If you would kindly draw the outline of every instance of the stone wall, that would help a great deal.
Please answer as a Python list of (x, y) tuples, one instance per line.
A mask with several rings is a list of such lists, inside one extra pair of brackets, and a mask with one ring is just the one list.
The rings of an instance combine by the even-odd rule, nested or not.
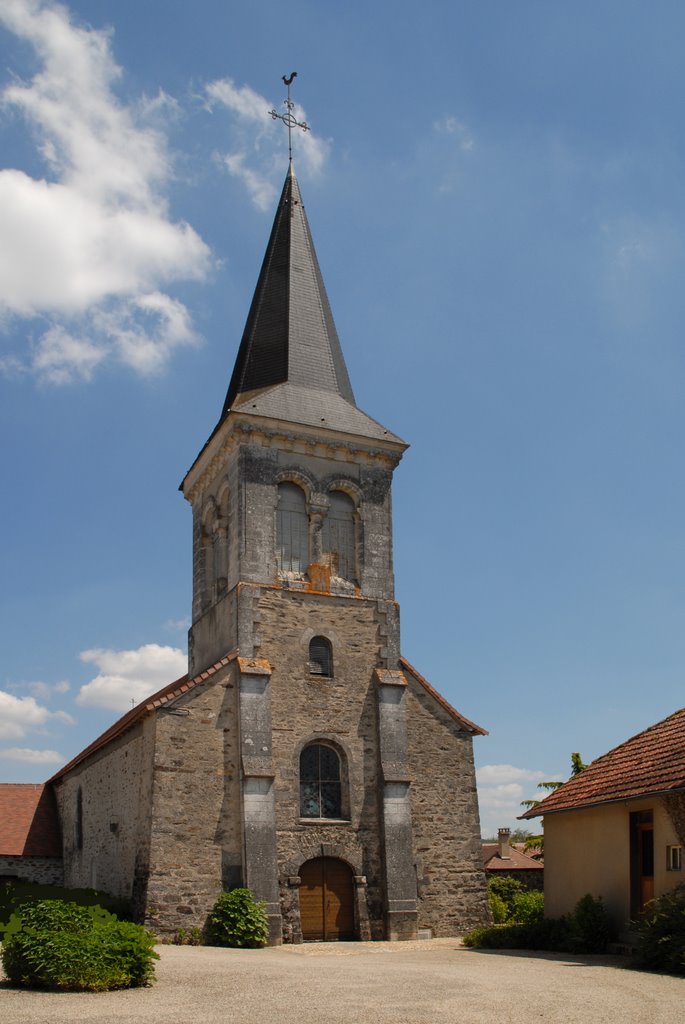
[(203, 927), (208, 913), (221, 891), (242, 884), (242, 852), (236, 698), (233, 666), (228, 666), (209, 681), (157, 713), (157, 742), (154, 760), (154, 782), (150, 847), (150, 869), (147, 893), (147, 924), (160, 934), (172, 933), (178, 928)]
[[(310, 522), (310, 549), (314, 563), (318, 537), (328, 507), (330, 490), (343, 489), (352, 497), (356, 508), (357, 583), (366, 597), (389, 601), (393, 599), (392, 533), (390, 489), (394, 459), (339, 442), (335, 445), (279, 435), (277, 445), (272, 434), (251, 433), (251, 443), (240, 443), (241, 431), (225, 437), (225, 457), (213, 460), (201, 478), (186, 494), (193, 506), (193, 622), (189, 640), (189, 670), (191, 677), (214, 663), (239, 644), (243, 656), (251, 656), (235, 635), (237, 610), (236, 595), (238, 588), (246, 583), (270, 586), (277, 582), (276, 545), (276, 512), (279, 482), (291, 480), (301, 487), (307, 499)], [(329, 577), (327, 590), (355, 593), (355, 584)], [(307, 589), (311, 581), (302, 581), (301, 588)]]
[(129, 730), (79, 764), (55, 784), (63, 840), (64, 884), (70, 888), (96, 888), (134, 903), (134, 909), (143, 903), (148, 861), (153, 755), (155, 723), (152, 715), (138, 722)]
[(0, 856), (0, 879), (15, 878), (20, 881), (51, 885), (62, 886), (64, 882), (63, 862), (61, 858), (10, 856)]
[(410, 763), (412, 812), (419, 902), (419, 929), (431, 929), (435, 936), (457, 935), (490, 920), (482, 860), (479, 816), (471, 735), (462, 729), (406, 671), (409, 685), (407, 715)]
[[(372, 674), (379, 657), (379, 614), (374, 602), (300, 593), (264, 591), (259, 601), (257, 649), (272, 664), (271, 693), (278, 858), (286, 939), (298, 939), (298, 900), (296, 884), (290, 883), (305, 860), (322, 855), (322, 848), (348, 862), (357, 878), (366, 877), (365, 896), (370, 936), (383, 939), (383, 895), (378, 790), (378, 762), (375, 685)], [(299, 819), (299, 756), (303, 745), (316, 739), (328, 741), (338, 749), (346, 767), (349, 821), (341, 822)], [(333, 677), (312, 676), (309, 669), (309, 641), (316, 635), (326, 636), (332, 644)]]
[(544, 870), (530, 869), (532, 870), (521, 869), (486, 871), (486, 876), (487, 880), (504, 877), (509, 878), (521, 883), (527, 891), (544, 891)]

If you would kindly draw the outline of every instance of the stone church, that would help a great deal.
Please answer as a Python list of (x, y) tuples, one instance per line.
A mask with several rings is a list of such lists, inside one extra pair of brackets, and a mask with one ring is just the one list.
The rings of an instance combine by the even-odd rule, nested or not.
[(188, 672), (130, 711), (50, 780), (61, 829), (64, 882), (69, 887), (92, 886), (132, 900), (138, 917), (160, 934), (203, 924), (220, 890), (246, 885), (266, 904), (272, 943), (330, 939), (404, 939), (455, 934), (488, 920), (472, 747), (472, 738), (485, 732), (456, 711), (401, 655), (398, 607), (394, 597), (391, 503), (392, 475), (408, 445), (357, 407), (325, 290), (295, 174), (290, 164), (219, 422), (180, 486), (193, 511), (193, 599)]

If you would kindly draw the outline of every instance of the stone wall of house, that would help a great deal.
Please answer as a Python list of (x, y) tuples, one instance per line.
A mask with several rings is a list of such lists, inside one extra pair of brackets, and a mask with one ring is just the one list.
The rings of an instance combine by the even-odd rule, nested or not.
[(230, 665), (157, 714), (149, 878), (147, 889), (147, 925), (160, 934), (172, 934), (177, 928), (203, 927), (208, 913), (220, 892), (242, 884), (242, 850), (236, 698), (234, 667)]
[(544, 870), (538, 870), (534, 869), (528, 870), (525, 869), (499, 870), (493, 871), (486, 871), (486, 879), (506, 877), (519, 882), (529, 891), (544, 891)]
[[(359, 924), (374, 938), (384, 938), (382, 868), (378, 792), (378, 760), (376, 710), (376, 689), (372, 674), (378, 662), (381, 639), (378, 609), (374, 602), (300, 593), (266, 590), (258, 604), (258, 651), (272, 664), (271, 695), (277, 841), (285, 940), (299, 940), (298, 900), (296, 878), (303, 861), (326, 854), (346, 860), (359, 880), (364, 876), (363, 899), (369, 924), (364, 921), (364, 907)], [(350, 819), (344, 823), (302, 820), (299, 808), (299, 756), (304, 745), (317, 739), (333, 744), (341, 755), (346, 794), (342, 805)], [(327, 637), (332, 645), (333, 675), (330, 679), (309, 673), (309, 641), (318, 634)]]
[(152, 716), (139, 721), (129, 730), (76, 766), (55, 784), (63, 840), (64, 884), (70, 888), (88, 887), (104, 890), (113, 896), (141, 904), (136, 888), (144, 888), (147, 868), (155, 722)]
[(455, 935), (490, 921), (481, 851), (480, 826), (471, 735), (463, 730), (409, 674), (405, 672), (409, 684), (407, 718), (411, 778), (411, 799), (419, 904), (419, 929), (431, 929), (435, 936)]
[(61, 858), (55, 857), (37, 857), (9, 856), (0, 856), (0, 879), (15, 878), (20, 881), (51, 885), (62, 886), (64, 882), (63, 862)]

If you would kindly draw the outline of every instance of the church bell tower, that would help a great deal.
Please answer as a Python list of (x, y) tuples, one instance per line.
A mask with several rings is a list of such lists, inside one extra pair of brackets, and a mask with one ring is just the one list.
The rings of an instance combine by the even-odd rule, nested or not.
[[(324, 286), (297, 180), (290, 164), (219, 422), (180, 487), (193, 509), (193, 607), (189, 646), (189, 675), (195, 677), (232, 653), (235, 697), (234, 736), (235, 805), (240, 808), (241, 828), (225, 878), (250, 887), (267, 904), (272, 942), (320, 937), (415, 938), (417, 910), (405, 712), (406, 682), (400, 662), (399, 616), (394, 597), (391, 503), (391, 477), (408, 445), (357, 407)], [(336, 872), (343, 876), (337, 925), (328, 920), (318, 890), (339, 889)]]

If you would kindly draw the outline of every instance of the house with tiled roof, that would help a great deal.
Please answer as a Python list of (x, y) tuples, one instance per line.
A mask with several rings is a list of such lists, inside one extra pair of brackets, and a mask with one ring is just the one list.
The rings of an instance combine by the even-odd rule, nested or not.
[(685, 844), (685, 709), (680, 710), (607, 752), (520, 817), (527, 819), (543, 815), (545, 838), (545, 907), (547, 916), (558, 916), (569, 911), (585, 893), (601, 896), (618, 929), (637, 917), (651, 899), (684, 882), (683, 851)]
[(266, 906), (270, 942), (362, 938), (411, 939), (422, 933), (453, 935), (489, 920), (473, 758), (473, 739), (486, 731), (455, 710), (401, 654), (399, 612), (394, 593), (391, 485), (407, 443), (356, 406), (294, 171), (290, 164), (219, 422), (180, 487), (192, 508), (193, 596), (188, 672), (134, 708), (48, 780), (59, 811), (66, 886), (89, 886), (132, 901), (136, 917), (161, 934), (203, 925), (220, 891), (247, 885)]
[(63, 880), (62, 850), (60, 827), (53, 789), (47, 784), (0, 784), (0, 880), (21, 879), (56, 885), (61, 885)]
[(525, 849), (525, 844), (510, 842), (510, 829), (502, 828), (498, 830), (498, 842), (482, 842), (483, 862), (486, 876), (490, 878), (503, 876), (513, 878), (521, 882), (527, 889), (536, 890), (542, 890), (544, 883), (544, 865), (541, 859), (537, 859), (529, 854)]

